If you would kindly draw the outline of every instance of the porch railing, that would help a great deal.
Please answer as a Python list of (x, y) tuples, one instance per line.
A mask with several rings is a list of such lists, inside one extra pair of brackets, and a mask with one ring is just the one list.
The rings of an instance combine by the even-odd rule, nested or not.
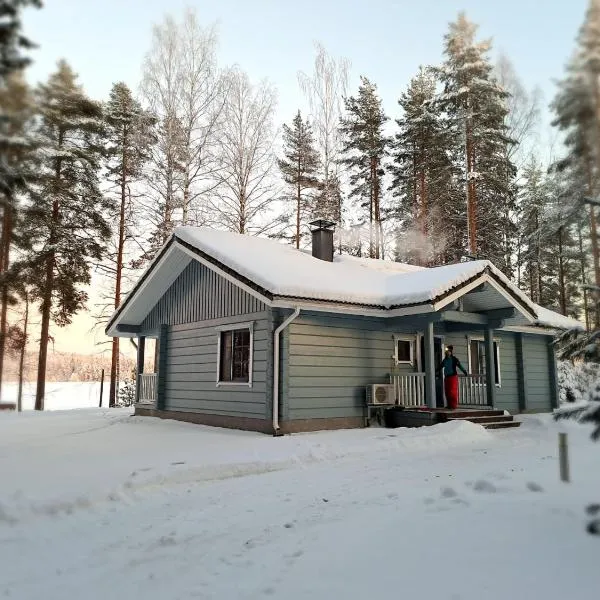
[[(396, 402), (399, 406), (409, 407), (426, 406), (425, 385), (425, 373), (417, 372), (398, 375), (392, 375), (391, 382), (394, 386)], [(473, 375), (459, 376), (459, 405), (468, 406), (487, 406), (487, 399), (486, 380), (485, 375), (479, 374)]]
[(487, 406), (488, 402), (487, 400), (486, 377), (482, 374), (472, 374), (465, 376), (459, 376), (459, 405), (472, 406)]
[(139, 394), (138, 403), (153, 403), (156, 401), (157, 393), (157, 373), (142, 373), (138, 375), (139, 379)]
[(425, 373), (416, 372), (412, 373), (392, 376), (392, 383), (394, 386), (397, 405), (408, 407), (423, 406), (426, 404), (425, 391)]

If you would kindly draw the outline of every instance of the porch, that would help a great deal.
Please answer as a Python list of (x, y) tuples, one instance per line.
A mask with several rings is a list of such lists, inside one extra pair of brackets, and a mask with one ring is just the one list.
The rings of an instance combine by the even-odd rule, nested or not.
[[(426, 395), (426, 372), (414, 372), (414, 373), (394, 374), (390, 376), (390, 382), (394, 387), (394, 396), (397, 406), (408, 408), (428, 407)], [(458, 381), (459, 385), (459, 406), (467, 408), (472, 407), (486, 407), (490, 406), (488, 399), (486, 378), (485, 374), (471, 374), (467, 375), (459, 375)], [(440, 375), (435, 378), (435, 388), (436, 406), (431, 408), (442, 408), (446, 405), (443, 390), (443, 379)]]

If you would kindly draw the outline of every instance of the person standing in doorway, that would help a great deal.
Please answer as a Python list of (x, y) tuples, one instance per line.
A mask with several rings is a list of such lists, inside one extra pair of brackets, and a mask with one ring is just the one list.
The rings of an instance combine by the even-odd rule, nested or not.
[(447, 408), (453, 410), (458, 407), (458, 376), (457, 369), (460, 369), (465, 375), (469, 375), (463, 367), (458, 358), (455, 357), (453, 353), (453, 345), (448, 345), (445, 351), (445, 356), (438, 368), (438, 371), (444, 370), (444, 389), (447, 402)]

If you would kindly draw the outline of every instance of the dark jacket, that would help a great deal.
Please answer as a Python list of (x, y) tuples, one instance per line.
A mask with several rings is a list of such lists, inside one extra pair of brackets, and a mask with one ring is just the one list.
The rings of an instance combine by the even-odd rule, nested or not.
[(457, 375), (457, 367), (467, 376), (467, 372), (463, 367), (458, 358), (453, 355), (449, 355), (444, 358), (438, 368), (438, 372), (443, 369), (445, 376), (452, 376)]

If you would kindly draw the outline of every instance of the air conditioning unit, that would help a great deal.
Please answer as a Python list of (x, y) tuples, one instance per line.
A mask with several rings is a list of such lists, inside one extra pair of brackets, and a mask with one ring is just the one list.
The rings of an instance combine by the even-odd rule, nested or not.
[(366, 400), (368, 405), (392, 405), (396, 404), (395, 391), (394, 385), (390, 384), (373, 384), (366, 387)]

